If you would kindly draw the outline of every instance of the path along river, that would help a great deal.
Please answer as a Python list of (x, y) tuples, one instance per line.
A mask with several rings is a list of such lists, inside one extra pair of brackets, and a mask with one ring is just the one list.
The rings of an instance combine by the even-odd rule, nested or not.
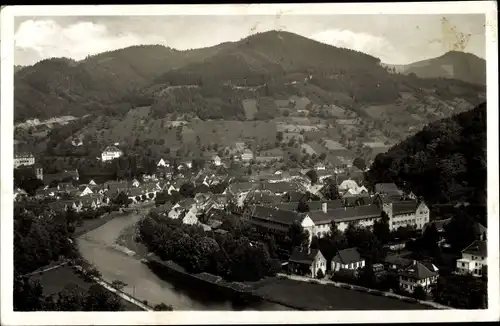
[(163, 280), (150, 270), (139, 258), (116, 249), (116, 241), (122, 232), (140, 220), (141, 216), (134, 213), (130, 213), (111, 220), (102, 226), (87, 233), (80, 237), (77, 242), (82, 256), (100, 271), (104, 280), (111, 282), (118, 279), (126, 284), (123, 291), (141, 300), (147, 300), (151, 306), (162, 302), (173, 306), (174, 310), (231, 310), (235, 311), (248, 310), (290, 310), (290, 308), (262, 300), (255, 302), (242, 304), (233, 302), (229, 299), (220, 297), (220, 295), (206, 292), (183, 283), (176, 284), (172, 281)]

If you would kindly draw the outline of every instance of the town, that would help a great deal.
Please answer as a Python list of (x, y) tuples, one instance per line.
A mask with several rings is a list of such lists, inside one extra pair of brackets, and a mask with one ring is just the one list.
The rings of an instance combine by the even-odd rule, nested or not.
[(485, 50), (491, 22), (486, 14), (444, 15), (344, 14), (334, 11), (299, 15), (287, 13), (285, 3), (262, 17), (249, 13), (268, 5), (250, 5), (239, 15), (214, 14), (207, 8), (203, 15), (173, 14), (154, 9), (154, 15), (139, 15), (141, 5), (127, 15), (108, 16), (92, 5), (99, 15), (82, 14), (34, 16), (21, 6), (6, 13), (26, 10), (14, 17), (15, 55), (5, 54), (7, 67), (13, 66), (13, 103), (13, 116), (0, 119), (12, 123), (13, 150), (6, 155), (13, 158), (13, 184), (2, 182), (2, 192), (13, 206), (13, 218), (1, 218), (13, 225), (13, 313), (32, 311), (180, 312), (343, 311), (339, 318), (355, 312), (408, 311), (430, 311), (414, 316), (429, 318), (446, 311), (473, 310), (485, 315), (492, 313), (491, 286), (487, 277), (498, 270), (492, 247), (495, 224), (491, 224), (492, 202), (499, 201), (491, 191), (491, 168), (497, 164), (485, 131), (492, 121), (487, 106), (487, 63)]
[[(101, 175), (80, 177), (78, 169), (47, 175), (31, 153), (18, 153), (15, 157), (16, 174), (24, 188), (18, 187), (14, 190), (14, 200), (19, 203), (27, 202), (44, 203), (46, 217), (61, 214), (80, 214), (69, 222), (73, 231), (85, 223), (84, 219), (102, 218), (102, 214), (134, 207), (151, 207), (143, 217), (154, 225), (171, 219), (179, 222), (173, 226), (198, 227), (211, 238), (229, 233), (246, 237), (250, 246), (263, 246), (269, 255), (261, 258), (275, 264), (268, 270), (242, 272), (239, 278), (244, 281), (272, 275), (304, 282), (316, 280), (325, 284), (341, 284), (345, 287), (358, 286), (424, 302), (437, 302), (434, 306), (455, 304), (453, 294), (446, 294), (442, 279), (471, 275), (470, 286), (485, 280), (487, 268), (486, 228), (477, 222), (472, 226), (473, 240), (461, 249), (461, 257), (452, 256), (447, 234), (456, 231), (447, 226), (457, 222), (443, 214), (433, 214), (422, 198), (391, 183), (368, 184), (364, 178), (369, 169), (363, 161), (333, 166), (330, 162), (316, 163), (312, 168), (275, 170), (276, 161), (257, 161), (251, 150), (240, 143), (236, 143), (231, 156), (222, 158), (216, 154), (194, 161), (159, 157), (150, 174), (116, 180), (103, 180)], [(99, 160), (104, 165), (111, 165), (126, 159), (119, 143), (105, 147)], [(136, 231), (154, 256), (162, 257), (161, 245), (153, 244), (155, 235), (144, 227), (138, 225)], [(478, 293), (473, 299), (478, 308), (485, 305), (485, 293)], [(203, 272), (203, 267), (193, 266), (194, 271)], [(257, 173), (251, 171), (258, 163), (259, 169)], [(458, 206), (451, 209), (460, 210), (464, 208)]]

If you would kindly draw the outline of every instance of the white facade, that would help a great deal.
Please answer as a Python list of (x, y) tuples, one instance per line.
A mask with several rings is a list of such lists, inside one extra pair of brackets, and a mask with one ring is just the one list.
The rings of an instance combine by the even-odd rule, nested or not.
[(85, 188), (80, 195), (81, 196), (86, 196), (94, 193), (93, 192), (88, 186), (86, 187)]
[(302, 220), (301, 224), (305, 231), (306, 230), (307, 230), (309, 234), (309, 244), (311, 241), (314, 233), (315, 225), (311, 218), (310, 218), (307, 214), (303, 220)]
[(121, 157), (123, 154), (123, 152), (117, 148), (115, 147), (108, 147), (102, 152), (101, 159), (103, 162), (108, 161)]
[(462, 258), (457, 260), (456, 265), (456, 269), (457, 273), (461, 274), (465, 274), (469, 273), (477, 277), (482, 277), (482, 268), (487, 265), (487, 257), (483, 256), (479, 256), (471, 254), (466, 253), (462, 253)]
[(326, 260), (320, 251), (319, 250), (315, 260), (313, 262), (311, 266), (311, 275), (314, 277), (316, 277), (319, 271), (321, 270), (323, 275), (326, 275), (326, 266), (327, 262)]
[(422, 288), (428, 292), (431, 288), (431, 285), (436, 283), (438, 278), (438, 275), (434, 275), (434, 276), (418, 280), (418, 279), (402, 276), (399, 277), (399, 283), (401, 288), (409, 292), (413, 292), (417, 286), (421, 286)]
[(14, 159), (14, 167), (17, 168), (21, 166), (30, 166), (35, 164), (35, 157), (31, 154), (26, 154), (22, 155), (16, 155)]
[(241, 159), (244, 161), (249, 161), (253, 159), (253, 152), (249, 151), (251, 150), (246, 150), (246, 152), (245, 150), (241, 156)]

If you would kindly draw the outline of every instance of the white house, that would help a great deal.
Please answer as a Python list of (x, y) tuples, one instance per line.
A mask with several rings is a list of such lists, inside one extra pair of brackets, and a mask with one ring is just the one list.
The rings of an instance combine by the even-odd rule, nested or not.
[(327, 262), (325, 258), (319, 249), (305, 249), (298, 247), (293, 250), (292, 254), (289, 259), (289, 271), (295, 273), (300, 274), (311, 277), (317, 277), (320, 270), (324, 277), (326, 274), (326, 266)]
[(212, 157), (212, 162), (213, 160), (214, 165), (219, 166), (222, 164), (221, 158), (217, 155), (216, 155)]
[(318, 163), (316, 164), (315, 165), (315, 169), (318, 170), (326, 170), (326, 166), (322, 163)]
[(389, 226), (391, 230), (397, 230), (399, 227), (414, 226), (419, 230), (424, 229), (425, 224), (429, 222), (429, 209), (423, 201), (419, 202), (414, 200), (405, 200), (407, 201), (402, 201), (383, 203), (382, 208), (387, 214), (389, 218)]
[(358, 252), (356, 248), (348, 248), (343, 250), (339, 250), (333, 258), (331, 262), (331, 270), (335, 272), (343, 269), (356, 270), (365, 266), (365, 261)]
[(469, 273), (474, 276), (478, 277), (482, 276), (483, 272), (483, 267), (487, 267), (487, 248), (486, 241), (482, 240), (476, 240), (462, 251), (462, 258), (457, 260), (456, 265), (456, 272), (460, 274), (465, 274)]
[(169, 163), (167, 163), (162, 157), (157, 164), (158, 167), (169, 167)]
[(242, 160), (244, 161), (248, 161), (252, 160), (254, 156), (252, 151), (248, 149), (245, 149), (242, 154), (241, 157)]
[(102, 152), (101, 159), (103, 162), (108, 161), (121, 157), (123, 154), (123, 153), (120, 149), (115, 146), (109, 146)]
[(431, 264), (427, 266), (420, 262), (414, 260), (413, 263), (408, 266), (398, 273), (400, 287), (406, 291), (413, 292), (417, 286), (421, 286), (424, 290), (428, 292), (431, 290), (431, 286), (437, 282), (438, 276), (438, 269), (435, 265)]
[(15, 155), (14, 160), (14, 167), (17, 168), (21, 166), (31, 166), (35, 164), (35, 157), (30, 153), (23, 153)]

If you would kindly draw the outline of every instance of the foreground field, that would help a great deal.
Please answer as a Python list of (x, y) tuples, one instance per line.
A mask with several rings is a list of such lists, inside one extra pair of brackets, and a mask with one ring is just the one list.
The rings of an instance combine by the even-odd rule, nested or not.
[(428, 307), (413, 303), (406, 302), (390, 298), (347, 289), (339, 288), (334, 286), (302, 282), (286, 279), (270, 278), (256, 283), (254, 293), (271, 301), (299, 308), (303, 310), (421, 310), (432, 309)]
[[(85, 281), (82, 277), (77, 274), (71, 266), (64, 266), (47, 271), (42, 274), (33, 276), (31, 279), (38, 280), (43, 287), (44, 293), (46, 295), (52, 295), (62, 291), (67, 288), (77, 287), (85, 291), (86, 291), (95, 283), (90, 281)], [(123, 310), (128, 311), (143, 311), (139, 307), (125, 300), (120, 298), (120, 300), (123, 306)]]

